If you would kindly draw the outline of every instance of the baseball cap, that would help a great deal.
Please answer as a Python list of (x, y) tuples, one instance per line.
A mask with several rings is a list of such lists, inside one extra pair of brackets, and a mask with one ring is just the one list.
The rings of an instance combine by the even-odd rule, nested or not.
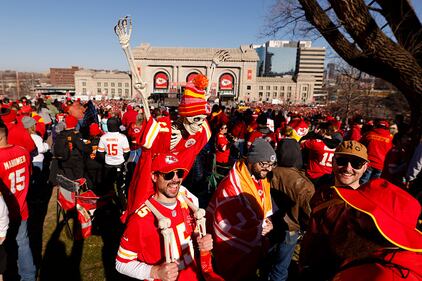
[(352, 141), (345, 141), (340, 144), (336, 149), (335, 151), (335, 155), (344, 155), (355, 156), (360, 158), (366, 161), (369, 161), (366, 147), (362, 144), (356, 141), (350, 140)]
[(180, 169), (187, 170), (182, 164), (177, 155), (170, 153), (166, 154), (164, 153), (161, 153), (154, 155), (152, 160), (151, 171), (154, 172), (168, 173), (175, 170)]
[(352, 207), (357, 210), (365, 213), (370, 216), (381, 235), (391, 243), (399, 247), (409, 251), (422, 252), (422, 233), (416, 228), (421, 209), (419, 202), (405, 191), (383, 179), (375, 179), (361, 186), (355, 190), (347, 188), (337, 187), (333, 187), (341, 198)]

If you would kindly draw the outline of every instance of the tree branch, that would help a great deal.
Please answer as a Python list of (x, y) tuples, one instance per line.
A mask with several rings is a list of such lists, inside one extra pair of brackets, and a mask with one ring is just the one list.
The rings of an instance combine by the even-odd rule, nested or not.
[(422, 40), (422, 25), (411, 4), (406, 0), (376, 0), (379, 5), (382, 9), (381, 13), (389, 24), (393, 33), (400, 45), (401, 45), (412, 54), (414, 54), (419, 65), (422, 65), (422, 48), (421, 44)]

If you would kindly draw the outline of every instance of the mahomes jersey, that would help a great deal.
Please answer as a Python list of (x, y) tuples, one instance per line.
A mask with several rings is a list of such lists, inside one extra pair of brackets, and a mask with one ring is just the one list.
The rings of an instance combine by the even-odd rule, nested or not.
[(129, 143), (126, 136), (118, 132), (109, 132), (100, 137), (100, 141), (98, 147), (98, 152), (105, 152), (105, 163), (109, 165), (113, 165), (113, 166), (122, 164), (125, 160), (123, 154), (130, 151)]
[[(31, 162), (29, 153), (25, 148), (15, 145), (11, 145), (11, 146), (0, 148), (0, 179), (3, 183), (10, 191), (12, 196), (10, 198), (4, 193), (4, 198), (9, 207), (9, 216), (11, 220), (19, 219), (26, 220), (28, 219), (28, 209), (26, 201), (30, 179), (31, 172), (30, 169)], [(9, 203), (16, 204), (15, 201), (16, 200), (20, 208), (11, 208)], [(13, 202), (8, 202), (9, 199)]]
[[(157, 265), (165, 262), (165, 254), (163, 246), (164, 239), (158, 226), (158, 220), (144, 203), (130, 218), (120, 243), (118, 254), (116, 259), (123, 263), (127, 263), (131, 261), (139, 261), (151, 265)], [(191, 235), (193, 233), (195, 224), (194, 218), (187, 204), (181, 200), (177, 200), (177, 204), (174, 209), (170, 209), (162, 205), (151, 197), (149, 200), (158, 210), (163, 215), (171, 220), (171, 225), (176, 243), (172, 247), (172, 251), (179, 264), (179, 271), (178, 280), (185, 281), (198, 280), (197, 271), (197, 267), (194, 258), (194, 253)]]
[(306, 149), (309, 151), (308, 160), (308, 165), (306, 173), (310, 179), (315, 179), (320, 177), (326, 174), (332, 174), (332, 159), (334, 155), (335, 148), (331, 149), (327, 147), (323, 141), (319, 139), (309, 139), (302, 143), (302, 149)]

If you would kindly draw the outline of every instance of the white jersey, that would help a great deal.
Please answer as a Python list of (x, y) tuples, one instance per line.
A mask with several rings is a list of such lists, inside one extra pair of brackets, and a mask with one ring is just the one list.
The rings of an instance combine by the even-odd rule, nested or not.
[(130, 151), (129, 143), (126, 136), (118, 132), (109, 132), (100, 137), (100, 141), (98, 147), (98, 152), (105, 152), (105, 163), (109, 165), (118, 165), (122, 164), (125, 160), (123, 154)]

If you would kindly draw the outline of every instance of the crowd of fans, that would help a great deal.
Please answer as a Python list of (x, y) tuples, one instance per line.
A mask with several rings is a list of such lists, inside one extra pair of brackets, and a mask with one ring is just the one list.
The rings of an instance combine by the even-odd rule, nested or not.
[[(159, 181), (174, 181), (179, 187), (182, 181), (188, 195), (197, 198), (199, 206), (207, 210), (207, 232), (211, 234), (195, 241), (203, 252), (212, 251), (216, 275), (207, 276), (207, 280), (292, 280), (390, 280), (422, 280), (422, 235), (420, 231), (420, 204), (422, 200), (422, 146), (412, 147), (406, 124), (400, 116), (393, 120), (378, 119), (370, 120), (358, 115), (349, 120), (343, 120), (320, 107), (274, 107), (245, 106), (228, 108), (215, 104), (208, 115), (203, 112), (189, 113), (190, 103), (178, 108), (151, 108), (152, 117), (145, 116), (142, 105), (132, 102), (113, 100), (84, 102), (68, 99), (63, 102), (46, 98), (31, 100), (24, 98), (15, 101), (4, 99), (0, 101), (0, 180), (2, 196), (0, 202), (0, 273), (11, 274), (13, 261), (22, 280), (35, 280), (39, 264), (29, 248), (26, 221), (31, 222), (26, 206), (51, 199), (44, 191), (46, 185), (58, 186), (57, 175), (61, 174), (71, 180), (86, 179), (86, 186), (98, 196), (121, 197), (109, 204), (118, 204), (127, 225), (117, 256), (117, 271), (138, 279), (195, 280), (195, 275), (183, 270), (199, 271), (185, 257), (184, 266), (166, 266), (160, 254), (141, 258), (140, 250), (128, 242), (141, 237), (152, 239), (147, 232), (134, 235), (134, 229), (149, 224), (154, 216), (133, 220), (131, 214), (141, 212), (144, 205), (139, 204), (139, 188), (151, 181), (151, 175), (144, 176), (141, 168), (151, 156), (153, 178), (150, 187), (159, 194), (150, 202), (163, 212), (161, 203), (168, 207), (177, 201), (161, 202), (165, 192), (158, 193), (160, 186), (170, 192), (172, 188)], [(171, 155), (175, 160), (187, 163), (170, 169), (157, 161), (155, 155), (149, 156), (150, 150), (160, 156)], [(151, 267), (138, 268), (129, 262), (139, 261)], [(371, 273), (367, 279), (356, 279), (362, 272)], [(152, 232), (160, 233), (156, 222), (150, 226)], [(151, 240), (161, 254), (160, 240)], [(9, 254), (17, 241), (18, 255)]]

